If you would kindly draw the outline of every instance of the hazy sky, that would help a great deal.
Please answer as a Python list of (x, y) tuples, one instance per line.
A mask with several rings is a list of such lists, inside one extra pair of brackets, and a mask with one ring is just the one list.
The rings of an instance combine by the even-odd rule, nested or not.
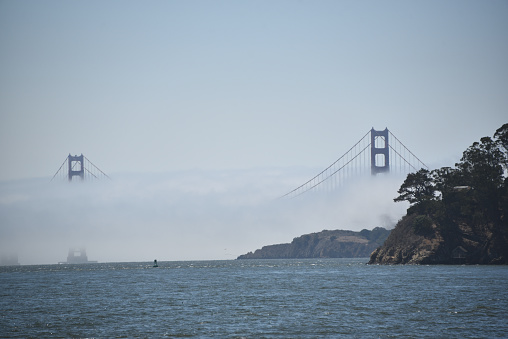
[[(372, 128), (383, 129), (387, 127), (429, 167), (453, 166), (467, 147), (484, 136), (491, 136), (508, 118), (508, 1), (450, 1), (0, 1), (0, 165), (2, 234), (29, 227), (44, 214), (50, 224), (66, 224), (56, 216), (65, 208), (70, 214), (68, 192), (40, 187), (32, 178), (50, 179), (68, 154), (83, 154), (116, 180), (102, 201), (111, 209), (103, 215), (91, 192), (83, 193), (94, 206), (80, 211), (94, 216), (83, 225), (113, 224), (160, 213), (147, 230), (160, 232), (170, 219), (176, 225), (178, 217), (159, 211), (170, 206), (182, 210), (180, 218), (199, 242), (206, 242), (196, 209), (214, 211), (213, 202), (221, 201), (217, 221), (234, 244), (251, 233), (244, 230), (262, 224), (266, 229), (255, 245), (287, 240), (303, 231), (318, 231), (325, 227), (300, 226), (284, 232), (292, 223), (268, 217), (282, 213), (261, 213), (256, 203), (312, 173), (330, 164)], [(35, 194), (36, 187), (62, 203), (42, 209), (44, 196)], [(257, 192), (246, 209), (234, 208), (232, 202), (247, 200), (248, 192)], [(134, 219), (112, 213), (122, 207), (140, 213)], [(202, 192), (191, 192), (180, 183), (195, 184), (206, 181)], [(236, 250), (235, 256), (252, 249), (252, 242)], [(261, 179), (271, 190), (269, 195), (259, 184)], [(400, 217), (400, 207), (396, 207), (390, 218)], [(166, 189), (147, 189), (163, 182)], [(211, 249), (201, 255), (218, 258)], [(127, 258), (104, 255), (100, 260)], [(127, 191), (124, 202), (116, 194)], [(156, 201), (169, 203), (158, 209)], [(295, 174), (292, 168), (309, 169)], [(274, 224), (284, 225), (274, 232)], [(103, 247), (96, 246), (96, 255)]]

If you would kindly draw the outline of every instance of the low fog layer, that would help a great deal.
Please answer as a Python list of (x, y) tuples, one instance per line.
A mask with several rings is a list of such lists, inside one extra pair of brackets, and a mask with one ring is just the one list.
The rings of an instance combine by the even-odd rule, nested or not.
[(204, 260), (230, 259), (269, 244), (289, 242), (296, 236), (326, 229), (346, 229), (358, 231), (365, 228), (370, 229), (379, 226), (391, 229), (404, 213), (408, 205), (392, 202), (404, 178), (385, 175), (353, 180), (334, 192), (320, 191), (308, 193), (293, 199), (276, 199), (307, 180), (316, 171), (307, 169), (260, 169), (231, 171), (193, 171), (152, 174), (139, 174), (113, 175), (112, 181), (81, 182), (49, 181), (49, 178), (4, 182), (0, 183), (0, 251), (2, 255), (17, 254), (21, 264), (49, 264), (65, 261), (69, 247), (86, 247), (88, 259), (103, 262), (127, 261)]

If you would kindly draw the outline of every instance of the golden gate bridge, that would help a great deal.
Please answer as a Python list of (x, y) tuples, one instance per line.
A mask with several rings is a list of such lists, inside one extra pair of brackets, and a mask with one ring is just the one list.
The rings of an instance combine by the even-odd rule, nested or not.
[(51, 181), (59, 179), (64, 179), (70, 182), (75, 178), (88, 181), (91, 180), (109, 179), (111, 178), (95, 165), (87, 158), (83, 154), (79, 155), (74, 155), (69, 154), (64, 161), (52, 178)]
[(383, 130), (376, 130), (372, 128), (355, 144), (344, 154), (319, 173), (307, 181), (283, 195), (279, 198), (293, 198), (313, 190), (323, 189), (328, 191), (332, 191), (341, 186), (348, 180), (368, 174), (375, 176), (379, 174), (390, 173), (406, 174), (417, 171), (422, 168), (429, 168), (415, 155), (393, 134), (386, 128)]
[[(422, 168), (428, 167), (413, 153), (392, 133), (386, 127), (383, 131), (372, 128), (356, 143), (345, 153), (337, 159), (330, 165), (313, 177), (297, 187), (283, 195), (279, 198), (294, 198), (312, 190), (324, 189), (330, 191), (334, 190), (352, 178), (369, 174), (374, 176), (385, 173), (391, 173), (406, 174), (417, 171)], [(111, 178), (82, 154), (78, 156), (69, 154), (51, 179), (63, 179), (72, 182), (75, 177), (83, 180), (92, 180), (109, 179)]]

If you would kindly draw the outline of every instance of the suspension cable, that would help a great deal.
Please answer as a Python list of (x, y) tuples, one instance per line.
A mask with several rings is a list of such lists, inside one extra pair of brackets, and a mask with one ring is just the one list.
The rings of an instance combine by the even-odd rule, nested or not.
[(66, 158), (60, 167), (54, 175), (50, 181), (51, 182), (60, 171), (65, 164), (67, 162), (68, 158)]
[(89, 159), (84, 156), (85, 159), (97, 170), (103, 175), (109, 179), (111, 179), (110, 177), (101, 170), (89, 160)]
[[(357, 145), (371, 132), (369, 130), (360, 140), (343, 155), (334, 162), (329, 166), (309, 180), (308, 181), (289, 192), (280, 197), (281, 198), (285, 197), (305, 186), (312, 181), (320, 176), (329, 169), (333, 166), (345, 156)], [(320, 181), (319, 183), (311, 187), (313, 187), (319, 185)], [(333, 172), (336, 173), (337, 171)], [(298, 194), (299, 195), (302, 193)]]
[[(429, 167), (425, 165), (425, 164), (404, 145), (394, 134), (389, 131), (390, 135), (394, 137), (405, 149), (406, 150), (414, 157), (423, 165), (427, 168)], [(400, 156), (406, 161), (400, 154), (398, 155)], [(389, 147), (393, 149), (391, 146)], [(410, 166), (413, 167), (414, 169), (414, 166)]]
[[(343, 165), (332, 173), (323, 179), (319, 181), (310, 187), (306, 189), (294, 196), (293, 197), (293, 198), (297, 197), (319, 185), (333, 176), (349, 164), (355, 159), (363, 153), (370, 145), (370, 142), (363, 150), (356, 154), (353, 158), (348, 161)], [(281, 198), (283, 198), (290, 194), (294, 192), (319, 176), (320, 175), (317, 175), (306, 183), (300, 186), (296, 189), (280, 197)], [(324, 172), (323, 170), (320, 174)]]

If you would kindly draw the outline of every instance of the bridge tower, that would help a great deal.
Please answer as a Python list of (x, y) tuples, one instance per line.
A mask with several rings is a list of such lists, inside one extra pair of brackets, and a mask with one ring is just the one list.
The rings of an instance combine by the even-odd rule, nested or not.
[(73, 176), (79, 176), (83, 181), (84, 177), (84, 157), (82, 153), (80, 156), (75, 155), (75, 156), (70, 155), (69, 153), (68, 160), (68, 180), (71, 181)]
[(389, 133), (388, 129), (380, 131), (375, 130), (372, 127), (371, 132), (371, 175), (375, 175), (379, 173), (388, 172), (390, 171), (389, 152), (389, 138), (388, 140)]

